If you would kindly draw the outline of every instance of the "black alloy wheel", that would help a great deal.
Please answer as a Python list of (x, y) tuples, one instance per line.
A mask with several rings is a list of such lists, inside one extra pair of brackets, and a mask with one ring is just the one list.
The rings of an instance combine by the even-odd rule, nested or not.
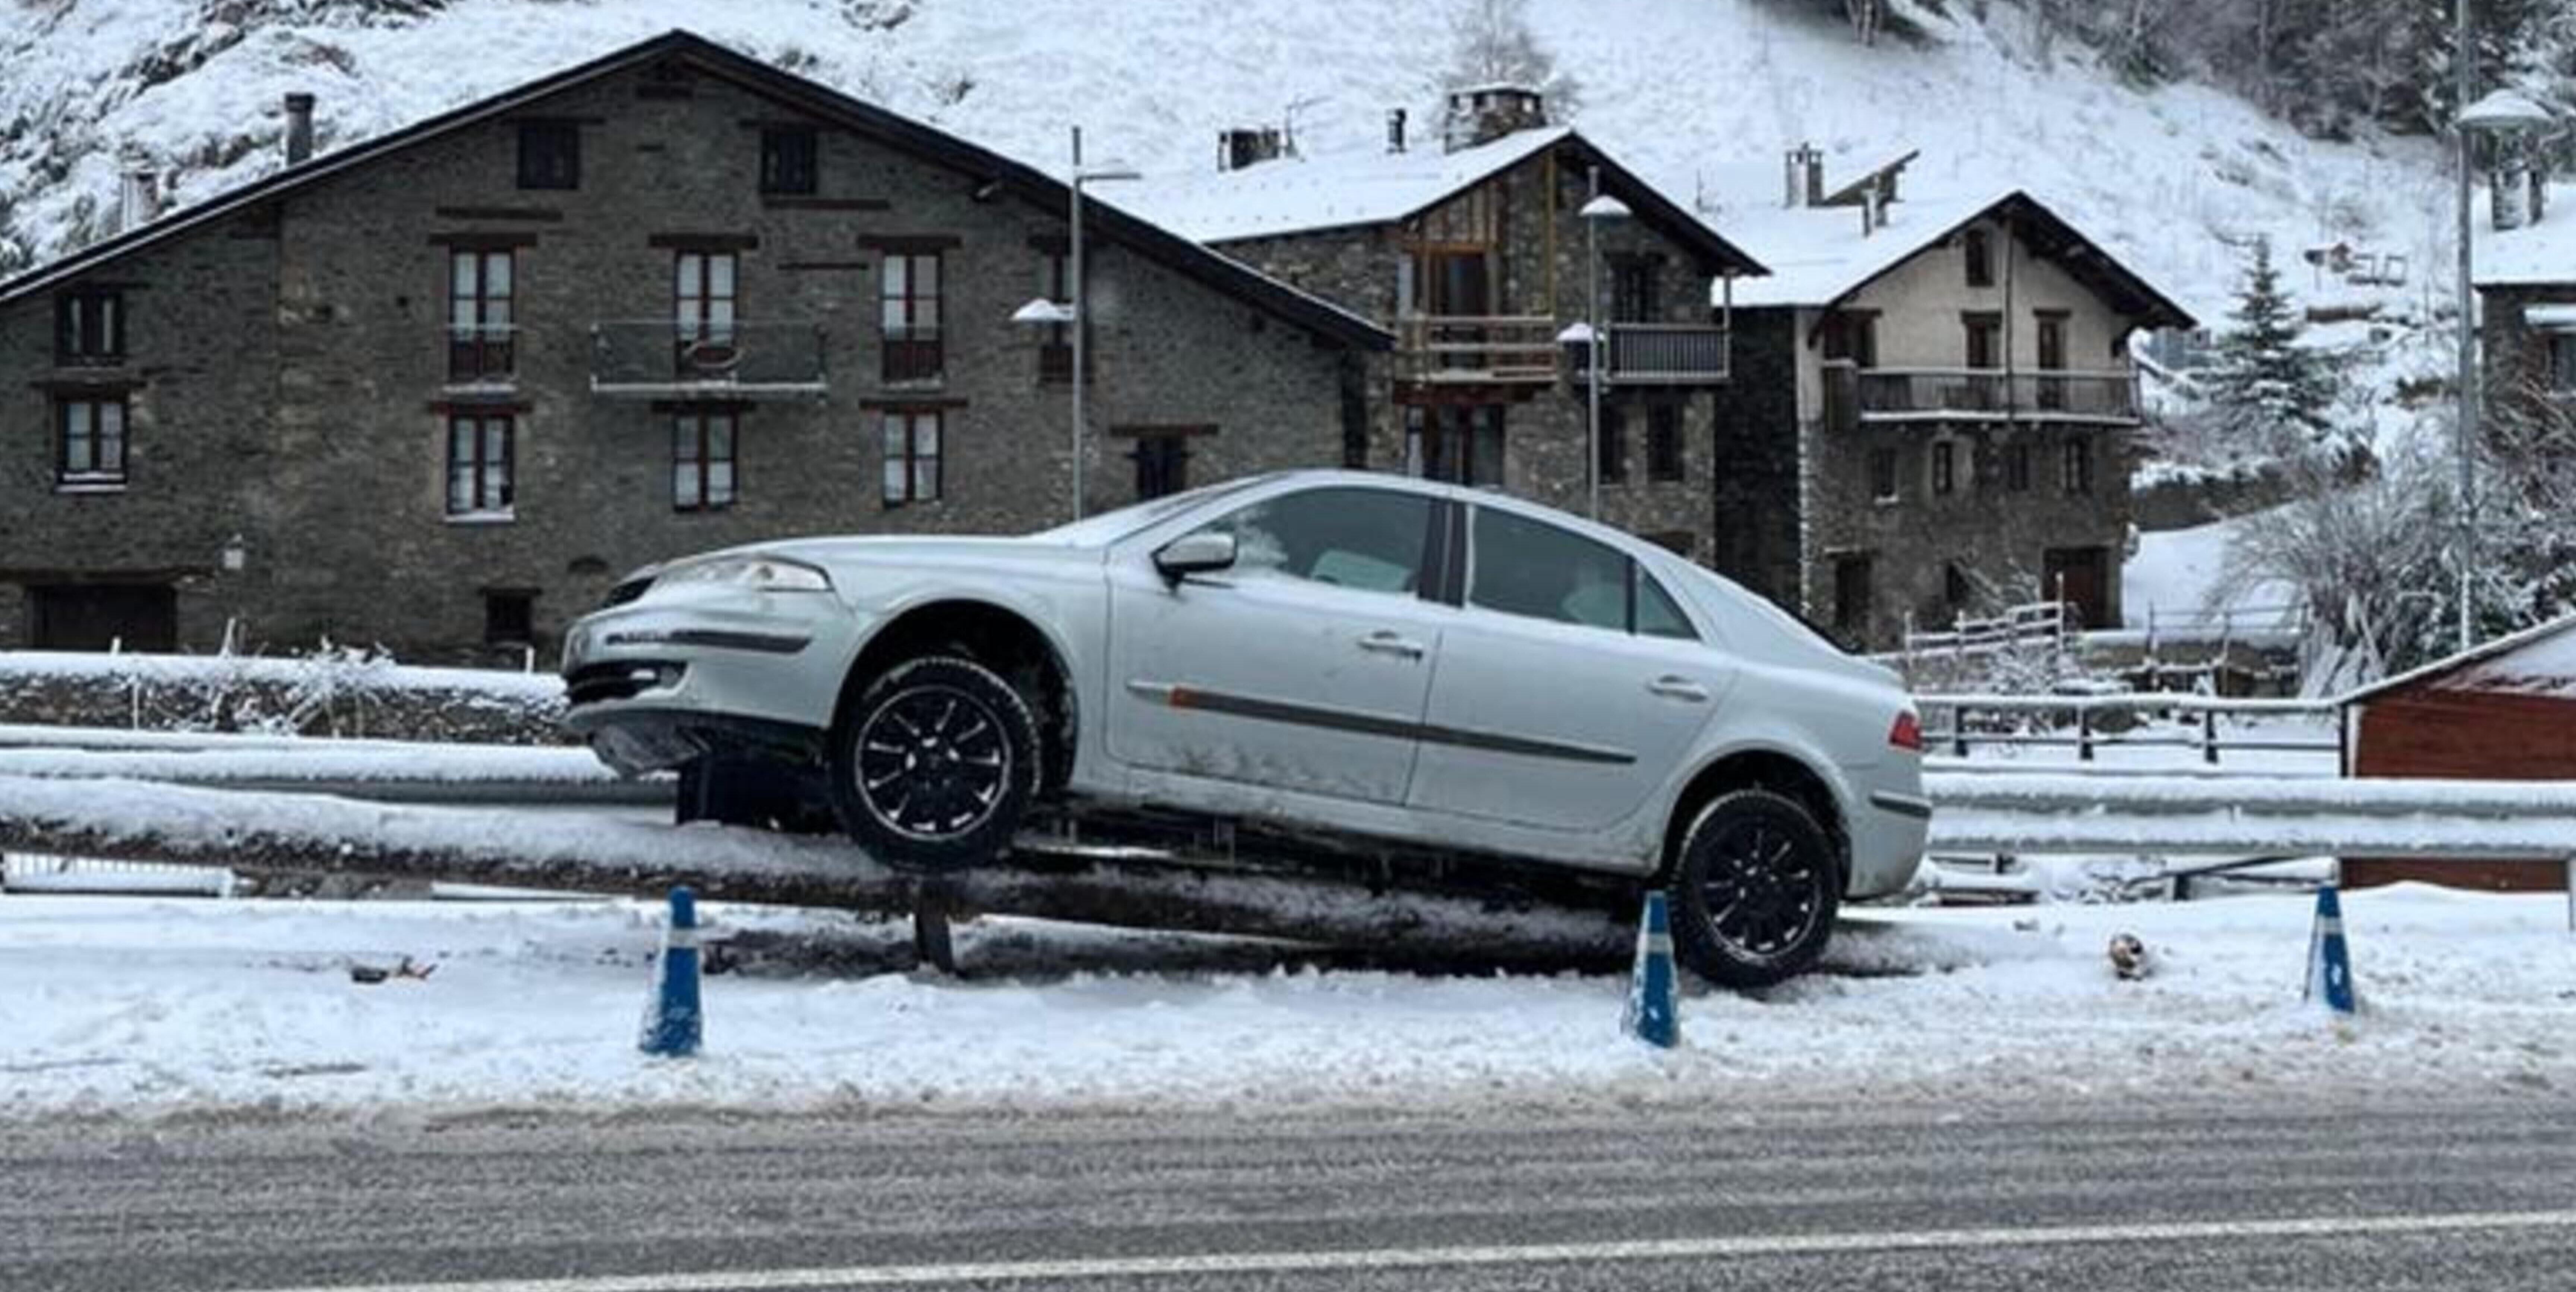
[(849, 832), (878, 859), (904, 870), (947, 871), (988, 861), (1007, 848), (1040, 779), (1037, 728), (1027, 702), (1000, 677), (968, 659), (941, 656), (907, 661), (872, 682), (846, 716), (834, 742), (834, 794)]
[(1840, 899), (1840, 868), (1830, 839), (1804, 804), (1766, 789), (1741, 789), (1720, 796), (1703, 810), (1687, 834), (1669, 883), (1676, 953), (1690, 968), (1713, 983), (1735, 989), (1774, 985), (1811, 967), (1827, 943)]

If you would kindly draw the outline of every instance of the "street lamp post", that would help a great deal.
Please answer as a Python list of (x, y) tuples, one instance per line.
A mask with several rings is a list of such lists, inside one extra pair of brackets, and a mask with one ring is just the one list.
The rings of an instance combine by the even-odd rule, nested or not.
[(1070, 325), (1072, 333), (1070, 386), (1071, 406), (1069, 484), (1071, 518), (1078, 521), (1084, 516), (1084, 461), (1087, 435), (1086, 390), (1087, 305), (1086, 290), (1083, 187), (1086, 183), (1140, 180), (1139, 172), (1122, 168), (1084, 169), (1080, 126), (1071, 127), (1071, 170), (1069, 176), (1069, 241), (1067, 271), (1070, 304), (1060, 303), (1042, 296), (1023, 305), (1011, 315), (1014, 322), (1035, 326)]
[(1600, 514), (1601, 455), (1601, 399), (1604, 376), (1603, 336), (1607, 329), (1600, 298), (1599, 229), (1605, 221), (1626, 218), (1632, 213), (1625, 204), (1601, 191), (1597, 166), (1589, 170), (1589, 198), (1577, 213), (1586, 222), (1589, 286), (1582, 340), (1587, 352), (1587, 517), (1597, 520)]

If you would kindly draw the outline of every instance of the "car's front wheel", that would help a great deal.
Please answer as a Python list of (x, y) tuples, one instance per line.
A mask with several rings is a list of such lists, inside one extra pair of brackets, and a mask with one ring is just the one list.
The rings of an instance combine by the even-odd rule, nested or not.
[(1006, 681), (981, 665), (963, 658), (936, 655), (900, 663), (869, 683), (833, 734), (832, 781), (836, 806), (850, 834), (876, 859), (909, 871), (949, 871), (989, 861), (1007, 848), (1040, 782), (1038, 727), (1027, 703)]
[(1840, 896), (1839, 870), (1830, 838), (1804, 804), (1767, 789), (1747, 788), (1722, 794), (1699, 814), (1686, 835), (1668, 883), (1675, 951), (1684, 964), (1713, 983), (1734, 989), (1770, 986), (1802, 972), (1816, 961), (1829, 937)]

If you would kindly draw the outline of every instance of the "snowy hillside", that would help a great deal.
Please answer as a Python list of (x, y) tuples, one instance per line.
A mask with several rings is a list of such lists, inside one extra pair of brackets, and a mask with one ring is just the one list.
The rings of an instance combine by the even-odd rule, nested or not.
[[(1449, 4), (1199, 0), (678, 0), (14, 0), (0, 17), (0, 272), (53, 256), (106, 231), (124, 149), (138, 150), (162, 171), (177, 202), (197, 201), (276, 166), (285, 91), (317, 92), (321, 147), (338, 147), (660, 32), (682, 26), (1044, 166), (1062, 164), (1066, 125), (1081, 123), (1093, 154), (1165, 171), (1209, 167), (1220, 126), (1288, 123), (1308, 154), (1379, 146), (1385, 110), (1404, 105), (1425, 128), (1437, 121), (1435, 79), (1449, 58)], [(1859, 46), (1848, 28), (1744, 0), (1531, 0), (1535, 34), (1585, 90), (1574, 123), (1687, 200), (1717, 167), (1774, 164), (1783, 148), (1810, 140), (1839, 155), (1922, 147), (1915, 184), (2020, 182), (2072, 216), (2210, 322), (2221, 316), (2239, 257), (2227, 240), (2267, 233), (2285, 248), (2337, 242), (2411, 257), (2413, 300), (2437, 289), (2448, 201), (2433, 145), (2417, 140), (2315, 144), (2228, 94), (2197, 86), (2133, 91), (2062, 40), (2044, 67), (2023, 11), (2008, 4), (1935, 31), (1936, 47)]]

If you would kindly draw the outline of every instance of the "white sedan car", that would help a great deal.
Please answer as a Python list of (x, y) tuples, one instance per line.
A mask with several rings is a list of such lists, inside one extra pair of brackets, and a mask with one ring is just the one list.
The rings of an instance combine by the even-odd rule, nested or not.
[(1670, 890), (1677, 953), (1700, 974), (1723, 985), (1766, 985), (1811, 965), (1829, 936), (1839, 900), (1894, 891), (1915, 871), (1932, 811), (1921, 790), (1919, 726), (1892, 673), (1844, 655), (1789, 616), (1707, 570), (1621, 532), (1505, 496), (1387, 475), (1298, 471), (1213, 485), (1019, 539), (860, 537), (775, 541), (641, 570), (567, 634), (568, 725), (623, 772), (721, 764), (778, 769), (777, 785), (809, 785), (872, 856), (918, 870), (967, 867), (1002, 854), (1032, 809), (1108, 821), (1138, 814), (1235, 823), (1392, 854), (1439, 858), (1448, 876), (1578, 875), (1596, 885)]

